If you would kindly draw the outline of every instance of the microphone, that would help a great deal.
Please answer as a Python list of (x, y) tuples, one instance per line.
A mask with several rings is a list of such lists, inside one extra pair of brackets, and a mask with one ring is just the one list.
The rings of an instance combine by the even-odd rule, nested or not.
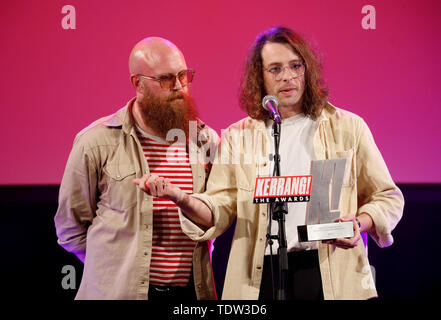
[(274, 96), (270, 95), (266, 95), (262, 100), (262, 104), (263, 108), (269, 112), (272, 119), (278, 123), (280, 124), (281, 122), (280, 114), (278, 108), (277, 108), (279, 103), (278, 99)]

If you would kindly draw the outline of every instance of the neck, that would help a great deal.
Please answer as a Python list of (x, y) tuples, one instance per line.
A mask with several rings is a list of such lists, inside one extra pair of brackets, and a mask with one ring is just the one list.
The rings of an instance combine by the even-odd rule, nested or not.
[(145, 122), (142, 116), (141, 115), (141, 108), (138, 103), (136, 99), (133, 104), (132, 111), (131, 110), (134, 119), (137, 125), (145, 132), (152, 135), (157, 136), (159, 135), (149, 126)]
[(282, 119), (289, 118), (298, 114), (302, 113), (302, 109), (300, 104), (295, 104), (297, 105), (285, 106), (281, 105), (279, 108), (282, 118)]

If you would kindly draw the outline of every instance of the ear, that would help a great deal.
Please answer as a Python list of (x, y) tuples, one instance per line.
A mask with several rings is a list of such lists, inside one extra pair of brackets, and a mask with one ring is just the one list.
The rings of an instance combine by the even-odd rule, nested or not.
[(140, 81), (139, 77), (133, 74), (130, 76), (130, 80), (135, 90), (136, 91), (138, 92), (140, 88)]

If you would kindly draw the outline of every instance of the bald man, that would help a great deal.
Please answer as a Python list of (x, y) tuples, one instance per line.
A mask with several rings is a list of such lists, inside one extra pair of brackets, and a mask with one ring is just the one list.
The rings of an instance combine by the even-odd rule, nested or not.
[(182, 232), (176, 205), (169, 200), (149, 196), (137, 188), (133, 181), (147, 174), (164, 176), (190, 194), (204, 191), (209, 168), (219, 137), (199, 119), (190, 91), (194, 70), (188, 69), (182, 52), (170, 41), (156, 37), (149, 37), (136, 44), (129, 56), (130, 80), (137, 94), (126, 105), (112, 115), (99, 119), (77, 134), (66, 167), (60, 188), (58, 209), (54, 219), (59, 244), (68, 251), (74, 253), (84, 264), (83, 278), (75, 299), (122, 299), (177, 300), (216, 299), (210, 260), (210, 242), (194, 242)]

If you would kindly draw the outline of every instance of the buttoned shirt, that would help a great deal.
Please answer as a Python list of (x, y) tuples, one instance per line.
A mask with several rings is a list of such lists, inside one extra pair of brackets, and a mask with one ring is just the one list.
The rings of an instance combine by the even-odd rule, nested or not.
[[(236, 224), (226, 273), (222, 299), (257, 299), (259, 295), (266, 241), (268, 204), (253, 204), (254, 188), (256, 177), (269, 176), (268, 156), (270, 152), (267, 141), (264, 121), (246, 118), (230, 126), (224, 133), (209, 179), (205, 193), (192, 195), (205, 203), (213, 211), (214, 226), (206, 230), (199, 227), (180, 212), (181, 228), (194, 240), (203, 241), (214, 238), (223, 233), (236, 218)], [(357, 215), (364, 212), (371, 216), (375, 227), (370, 235), (381, 248), (393, 244), (392, 231), (402, 217), (404, 202), (403, 195), (393, 181), (379, 150), (368, 127), (362, 118), (352, 113), (335, 107), (328, 102), (317, 119), (318, 125), (313, 137), (314, 154), (317, 160), (340, 158), (347, 158), (339, 205), (340, 217), (353, 212)], [(318, 252), (324, 299), (366, 299), (377, 296), (376, 290), (365, 248), (361, 240), (357, 247), (347, 250), (319, 242)]]
[[(142, 177), (149, 169), (136, 133), (134, 120), (130, 111), (135, 99), (131, 99), (128, 104), (112, 115), (99, 119), (77, 134), (65, 170), (59, 192), (59, 206), (54, 220), (59, 244), (68, 251), (77, 255), (84, 263), (83, 277), (75, 299), (147, 299), (149, 287), (149, 267), (151, 262), (153, 221), (152, 208), (152, 197), (146, 194), (133, 183), (133, 179)], [(216, 299), (210, 260), (209, 243), (205, 241), (197, 244), (193, 256), (193, 276), (197, 299)], [(193, 180), (193, 192), (204, 192), (208, 167), (202, 160), (201, 153), (213, 151), (219, 139), (216, 133), (199, 121), (193, 131), (205, 137), (203, 147), (189, 148)]]

